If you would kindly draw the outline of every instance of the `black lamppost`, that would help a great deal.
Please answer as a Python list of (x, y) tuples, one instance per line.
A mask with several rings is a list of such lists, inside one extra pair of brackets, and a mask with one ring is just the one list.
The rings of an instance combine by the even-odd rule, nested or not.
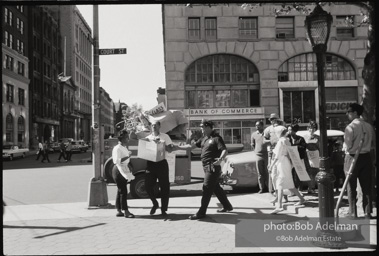
[[(305, 18), (305, 25), (308, 39), (313, 48), (313, 52), (316, 54), (318, 82), (319, 102), (320, 143), (320, 166), (319, 171), (316, 176), (316, 180), (318, 184), (319, 208), (319, 220), (321, 224), (335, 220), (334, 219), (334, 204), (333, 185), (335, 180), (335, 176), (330, 170), (330, 166), (327, 147), (327, 133), (326, 112), (325, 89), (325, 80), (324, 76), (325, 68), (325, 53), (327, 49), (327, 43), (329, 38), (331, 25), (333, 20), (332, 15), (323, 10), (321, 6), (317, 3), (315, 9)], [(317, 243), (318, 246), (330, 248), (340, 248), (347, 247), (342, 243), (332, 243), (327, 241), (325, 242)], [(333, 230), (327, 230), (318, 235), (336, 235)]]

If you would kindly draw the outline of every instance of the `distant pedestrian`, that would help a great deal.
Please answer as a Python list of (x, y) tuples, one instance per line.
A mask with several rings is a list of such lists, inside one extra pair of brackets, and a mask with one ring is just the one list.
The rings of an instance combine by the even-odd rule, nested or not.
[(72, 146), (71, 141), (68, 141), (68, 144), (66, 148), (66, 162), (71, 161), (72, 151)]
[(61, 160), (62, 156), (65, 161), (66, 159), (66, 153), (65, 155), (66, 149), (65, 145), (62, 140), (60, 140), (59, 144), (60, 150), (60, 154), (58, 158), (57, 162), (60, 162), (60, 158)]
[(42, 155), (42, 159), (43, 157), (43, 143), (42, 145), (41, 141), (39, 141), (38, 148), (37, 156), (36, 160), (38, 161), (40, 156)]
[(263, 126), (263, 122), (261, 121), (257, 121), (255, 125), (257, 129), (257, 131), (252, 134), (251, 137), (251, 145), (256, 155), (257, 159), (256, 163), (256, 167), (258, 171), (258, 181), (259, 187), (260, 189), (258, 193), (268, 192), (268, 187), (269, 177), (267, 168), (268, 164), (268, 157), (267, 144), (264, 137), (263, 130), (264, 132)]
[(354, 103), (349, 106), (347, 113), (348, 117), (351, 122), (345, 129), (343, 149), (345, 151), (344, 170), (346, 177), (349, 177), (347, 175), (356, 153), (360, 142), (363, 138), (363, 144), (357, 159), (356, 160), (355, 168), (352, 171), (347, 187), (349, 206), (349, 212), (350, 218), (357, 218), (357, 209), (356, 205), (357, 201), (357, 178), (362, 190), (362, 206), (366, 218), (371, 218), (372, 208), (372, 177), (373, 163), (375, 163), (375, 135), (373, 127), (361, 118), (364, 109), (361, 105)]
[(201, 158), (204, 174), (203, 192), (201, 202), (201, 206), (195, 215), (190, 216), (191, 221), (204, 218), (212, 195), (214, 193), (222, 205), (222, 209), (217, 210), (217, 212), (229, 212), (233, 210), (233, 208), (227, 197), (225, 191), (221, 187), (219, 183), (220, 177), (223, 175), (220, 164), (225, 158), (227, 154), (226, 146), (221, 136), (213, 129), (214, 125), (212, 121), (203, 119), (200, 125), (203, 135), (203, 137), (191, 144), (190, 148), (194, 148), (198, 147), (201, 148)]
[(46, 159), (50, 164), (49, 155), (49, 145), (47, 141), (46, 140), (43, 144), (43, 158), (41, 162), (42, 162), (43, 164)]
[(295, 187), (292, 176), (292, 164), (289, 155), (288, 151), (288, 147), (291, 146), (287, 136), (288, 130), (283, 126), (276, 126), (275, 131), (276, 135), (279, 139), (273, 151), (273, 158), (268, 169), (272, 170), (276, 165), (277, 177), (275, 180), (276, 183), (274, 184), (277, 191), (277, 195), (276, 200), (270, 202), (274, 203), (272, 204), (279, 203), (275, 210), (272, 211), (271, 214), (275, 214), (284, 210), (282, 202), (283, 190), (286, 189), (298, 196), (300, 200), (299, 202), (295, 204), (297, 206), (304, 205), (305, 201), (304, 197), (303, 197)]
[[(112, 157), (114, 165), (112, 171), (112, 176), (117, 186), (117, 194), (115, 203), (116, 205), (117, 212), (116, 216), (119, 217), (125, 216), (127, 218), (134, 218), (135, 216), (128, 210), (127, 199), (127, 182), (135, 178), (128, 166), (130, 161), (130, 157), (132, 152), (128, 150), (127, 146), (128, 140), (128, 134), (126, 131), (122, 131), (118, 137), (119, 143), (112, 149)], [(121, 213), (123, 209), (124, 213)]]

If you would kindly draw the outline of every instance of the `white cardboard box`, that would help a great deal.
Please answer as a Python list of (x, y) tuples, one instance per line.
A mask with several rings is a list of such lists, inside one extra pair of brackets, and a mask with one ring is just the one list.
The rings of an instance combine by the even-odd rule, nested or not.
[(164, 159), (165, 159), (165, 143), (160, 142), (158, 143), (151, 141), (139, 140), (138, 145), (138, 151), (137, 155), (139, 158), (155, 162), (158, 162)]

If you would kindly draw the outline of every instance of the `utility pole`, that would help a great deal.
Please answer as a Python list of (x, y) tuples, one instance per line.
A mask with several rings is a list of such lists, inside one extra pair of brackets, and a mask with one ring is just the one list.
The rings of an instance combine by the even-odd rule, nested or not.
[(89, 206), (104, 206), (108, 204), (107, 186), (101, 174), (101, 147), (100, 143), (102, 134), (101, 135), (100, 114), (100, 95), (99, 91), (100, 83), (99, 52), (99, 30), (98, 9), (98, 5), (93, 5), (93, 25), (94, 53), (93, 68), (94, 72), (94, 76), (92, 90), (92, 153), (94, 176), (90, 181), (89, 188), (89, 193), (88, 200)]

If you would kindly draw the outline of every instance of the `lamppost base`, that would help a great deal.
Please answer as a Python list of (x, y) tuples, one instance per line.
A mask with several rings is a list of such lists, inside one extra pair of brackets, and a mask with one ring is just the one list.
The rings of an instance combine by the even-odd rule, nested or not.
[(330, 231), (321, 231), (317, 233), (317, 240), (312, 242), (313, 245), (319, 247), (333, 249), (344, 249), (348, 248), (342, 237), (338, 233)]
[(105, 181), (101, 180), (99, 180), (91, 179), (89, 186), (88, 205), (89, 207), (94, 206), (104, 206), (108, 205), (107, 185)]

